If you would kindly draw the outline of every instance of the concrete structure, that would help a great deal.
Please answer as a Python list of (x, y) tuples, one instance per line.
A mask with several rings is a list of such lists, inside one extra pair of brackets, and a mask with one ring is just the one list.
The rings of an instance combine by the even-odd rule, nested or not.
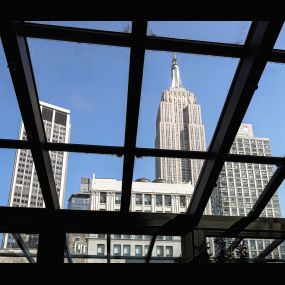
[[(211, 197), (212, 205), (212, 211), (213, 215), (220, 215), (243, 216), (247, 215), (252, 208), (273, 174), (275, 169), (272, 165), (244, 163), (225, 162), (218, 181), (217, 186)], [(270, 142), (268, 138), (254, 137), (251, 124), (242, 124), (238, 132), (234, 142), (229, 153), (248, 155), (271, 156)], [(250, 258), (254, 258), (266, 248), (273, 240), (245, 240), (245, 243), (249, 250)], [(260, 217), (281, 217), (281, 214), (278, 195), (276, 192), (262, 213)], [(271, 253), (268, 257), (277, 258), (285, 258), (285, 249), (283, 244)]]
[[(26, 149), (16, 150), (14, 166), (10, 189), (8, 205), (11, 207), (30, 207), (43, 208), (45, 207), (32, 156), (31, 151)], [(70, 143), (70, 111), (66, 109), (46, 103), (40, 101), (40, 106), (42, 113), (42, 117), (46, 133), (47, 141), (51, 142)], [(55, 181), (57, 191), (61, 208), (63, 208), (64, 202), (64, 195), (66, 184), (67, 165), (68, 153), (59, 151), (51, 151), (50, 155)], [(4, 248), (18, 246), (14, 243), (14, 239), (10, 238), (10, 235), (5, 235), (4, 240)], [(23, 122), (22, 121), (18, 138), (22, 141), (27, 139)]]
[[(163, 149), (201, 151), (205, 151), (205, 139), (204, 126), (202, 122), (201, 109), (193, 93), (187, 90), (183, 87), (175, 54), (173, 56), (171, 69), (172, 73), (172, 82), (170, 88), (163, 91), (156, 121), (156, 132), (155, 147)], [(190, 182), (195, 186), (203, 164), (203, 160), (156, 157), (156, 178), (163, 178), (169, 183), (177, 183)]]

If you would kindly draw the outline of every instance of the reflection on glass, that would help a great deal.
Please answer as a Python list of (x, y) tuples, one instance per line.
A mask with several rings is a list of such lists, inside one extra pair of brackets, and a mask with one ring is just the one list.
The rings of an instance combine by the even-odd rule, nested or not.
[(239, 44), (244, 44), (251, 22), (249, 21), (150, 21), (148, 25), (148, 34), (154, 36), (160, 36), (176, 38), (185, 39), (208, 41), (215, 42), (230, 43)]

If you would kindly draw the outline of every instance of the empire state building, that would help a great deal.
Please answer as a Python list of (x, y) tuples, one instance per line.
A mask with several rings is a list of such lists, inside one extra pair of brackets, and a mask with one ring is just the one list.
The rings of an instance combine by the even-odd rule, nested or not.
[[(156, 148), (165, 149), (199, 151), (205, 151), (205, 139), (204, 126), (202, 122), (201, 111), (201, 107), (197, 102), (194, 94), (183, 87), (180, 75), (179, 68), (175, 54), (173, 54), (171, 69), (171, 87), (163, 91), (158, 111), (156, 122), (156, 137), (155, 144)], [(194, 187), (196, 183), (203, 164), (203, 160), (157, 157), (155, 165), (156, 171), (156, 178), (163, 178), (169, 183), (182, 183), (191, 181)]]

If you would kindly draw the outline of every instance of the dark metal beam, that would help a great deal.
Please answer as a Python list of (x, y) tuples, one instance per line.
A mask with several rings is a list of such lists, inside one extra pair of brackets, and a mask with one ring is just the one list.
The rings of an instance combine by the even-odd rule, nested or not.
[(70, 253), (68, 243), (68, 236), (66, 233), (66, 240), (64, 248), (64, 252), (65, 256), (67, 259), (68, 263), (73, 263)]
[[(96, 30), (50, 25), (31, 23), (26, 22), (18, 25), (17, 29), (20, 34), (27, 37), (53, 40), (57, 40), (74, 42), (100, 44), (113, 45), (127, 47), (131, 47), (133, 40), (131, 34), (127, 33)], [(173, 51), (185, 53), (190, 53), (207, 55), (240, 58), (246, 53), (245, 47), (241, 45), (191, 40), (162, 37), (148, 36), (146, 38), (146, 49), (162, 51)], [(285, 50), (274, 49), (269, 56), (269, 61), (276, 62), (285, 63)]]
[(232, 251), (238, 246), (243, 239), (244, 238), (238, 238), (234, 239), (234, 241), (228, 246), (227, 250)]
[(269, 61), (271, 62), (280, 63), (285, 63), (285, 50), (274, 49), (269, 57)]
[(35, 262), (29, 251), (29, 250), (19, 233), (15, 233), (13, 234), (12, 234), (14, 239), (15, 239), (19, 247), (22, 251), (24, 255), (27, 259), (29, 262), (30, 263), (35, 263)]
[[(42, 149), (50, 151), (61, 151), (83, 153), (106, 154), (112, 155), (123, 156), (125, 153), (124, 147), (116, 146), (90, 145), (86, 144), (58, 143), (47, 142), (47, 143), (42, 144)], [(164, 149), (142, 148), (135, 148), (135, 154), (137, 158), (144, 157), (162, 157), (183, 158), (206, 159), (212, 159), (217, 157), (214, 153), (206, 151), (192, 151), (176, 150)], [(261, 156), (250, 155), (230, 154), (220, 154), (220, 157), (223, 157), (225, 161), (234, 162), (252, 163), (261, 164), (267, 164), (278, 165), (285, 164), (285, 157)], [(31, 148), (29, 142), (24, 140), (0, 139), (0, 148), (27, 149)]]
[[(41, 231), (39, 235), (39, 239), (37, 257), (37, 263), (42, 264), (64, 264), (64, 257), (66, 250), (66, 233), (57, 227), (57, 225), (47, 223), (45, 229)], [(47, 226), (51, 224), (53, 226)]]
[(85, 153), (106, 154), (121, 156), (125, 155), (124, 154), (124, 149), (123, 147), (115, 146), (111, 146), (91, 145), (82, 144), (58, 143), (46, 143), (43, 147), (45, 150), (73, 152)]
[(42, 149), (42, 144), (46, 142), (46, 137), (42, 119), (40, 109), (36, 87), (32, 67), (26, 38), (18, 35), (16, 31), (14, 22), (7, 21), (2, 23), (1, 39), (10, 71), (16, 95), (30, 146), (41, 189), (45, 204), (48, 209), (54, 210), (60, 208), (51, 164), (49, 154), (49, 152)]
[[(0, 216), (5, 218), (0, 221), (0, 232), (19, 233), (40, 233), (47, 230), (47, 225), (53, 225), (50, 232), (62, 231), (66, 233), (77, 233), (136, 234), (155, 235), (182, 236), (186, 235), (191, 227), (191, 217), (185, 214), (145, 213), (131, 212), (126, 215), (119, 212), (88, 211), (72, 210), (59, 210), (53, 213), (46, 209), (32, 208), (22, 208), (0, 207)], [(227, 231), (230, 227), (238, 222), (243, 217), (215, 216), (204, 215), (195, 230), (199, 230), (204, 231), (206, 237), (216, 236), (253, 238), (251, 237), (273, 239), (285, 237), (285, 218), (259, 218), (249, 225), (236, 236), (229, 235)]]
[(62, 26), (50, 25), (31, 23), (26, 22), (24, 23), (19, 23), (17, 26), (17, 32), (23, 36), (40, 39), (44, 39), (66, 41), (82, 43), (95, 44), (112, 45), (126, 47), (130, 47), (133, 41), (131, 33), (114, 32), (88, 29)]
[(277, 239), (275, 240), (262, 251), (257, 257), (257, 261), (261, 261), (261, 260), (265, 259), (266, 256), (270, 253), (285, 240), (283, 239)]
[(149, 245), (147, 254), (145, 258), (145, 263), (149, 263), (149, 262), (151, 258), (153, 249), (157, 236), (158, 235), (153, 235), (152, 237)]
[(175, 52), (188, 53), (205, 55), (218, 56), (228, 57), (235, 58), (239, 58), (243, 56), (246, 52), (244, 46), (236, 44), (228, 44), (215, 42), (211, 42), (192, 40), (162, 37), (152, 36), (148, 36), (146, 39), (146, 49), (151, 50)]
[[(283, 24), (283, 21), (261, 21), (259, 22), (253, 22), (245, 43), (246, 55), (240, 61), (238, 66), (222, 111), (215, 132), (208, 150), (211, 152), (218, 154), (228, 153), (231, 147), (250, 102), (266, 64)], [(199, 222), (221, 171), (225, 160), (217, 156), (217, 159), (207, 160), (204, 164), (195, 188), (187, 213), (194, 217), (194, 222), (193, 227), (195, 227)]]
[(110, 261), (111, 253), (111, 238), (110, 234), (107, 234), (107, 263), (110, 263), (111, 259)]
[(144, 41), (147, 29), (147, 21), (133, 21), (132, 26), (132, 34), (134, 41), (131, 48), (130, 57), (129, 79), (128, 92), (128, 99), (127, 104), (126, 123), (124, 147), (127, 151), (124, 156), (123, 169), (122, 189), (121, 212), (126, 213), (129, 211), (130, 203), (133, 174), (135, 155), (134, 150), (135, 152), (138, 123), (142, 83), (145, 51)]
[(4, 139), (0, 139), (0, 148), (6, 148), (11, 149), (9, 148), (16, 149), (29, 149), (30, 147), (30, 145), (28, 141), (24, 140), (20, 140)]

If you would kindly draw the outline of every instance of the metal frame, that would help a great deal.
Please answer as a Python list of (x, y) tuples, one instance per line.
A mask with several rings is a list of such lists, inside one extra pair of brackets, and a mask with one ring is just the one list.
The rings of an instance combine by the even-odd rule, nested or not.
[[(285, 63), (285, 50), (272, 50), (282, 26), (283, 21), (253, 21), (244, 45), (218, 43), (151, 36), (147, 35), (147, 21), (133, 21), (131, 33), (112, 32), (11, 21), (1, 22), (0, 34), (25, 128), (27, 133), (28, 141), (0, 139), (0, 148), (14, 148), (31, 150), (43, 195), (46, 209), (33, 209), (0, 207), (0, 215), (7, 217), (0, 221), (0, 231), (11, 233), (18, 237), (17, 233), (40, 233), (37, 263), (63, 263), (65, 255), (70, 263), (76, 255), (70, 255), (66, 246), (66, 233), (99, 233), (108, 233), (108, 261), (113, 258), (110, 254), (110, 233), (146, 234), (153, 235), (145, 262), (149, 262), (157, 234), (168, 235), (179, 235), (186, 238), (181, 251), (195, 258), (195, 252), (187, 247), (191, 239), (189, 235), (201, 232), (206, 236), (223, 236), (236, 238), (234, 246), (242, 239), (247, 237), (276, 239), (277, 240), (260, 258), (281, 240), (285, 240), (285, 219), (257, 218), (284, 179), (285, 158), (229, 154), (230, 148), (251, 100), (267, 61)], [(125, 136), (124, 146), (111, 146), (51, 143), (47, 142), (41, 116), (36, 86), (26, 37), (126, 47), (130, 47), (130, 61)], [(136, 147), (136, 143), (144, 62), (145, 50), (172, 51), (208, 55), (241, 58), (209, 148), (206, 152), (140, 148)], [(123, 156), (122, 195), (120, 212), (99, 212), (60, 210), (49, 155), (50, 150), (86, 153), (106, 154)], [(135, 157), (139, 158), (144, 156), (155, 157), (170, 157), (204, 159), (204, 164), (186, 214), (181, 215), (169, 214), (129, 213), (131, 190)], [(256, 203), (248, 217), (232, 217), (202, 216), (204, 210), (225, 161), (270, 164), (279, 166)], [(18, 238), (17, 242), (31, 263), (32, 259), (22, 240)], [(51, 242), (56, 245), (52, 250), (48, 249)], [(46, 227), (47, 223), (52, 227)]]

